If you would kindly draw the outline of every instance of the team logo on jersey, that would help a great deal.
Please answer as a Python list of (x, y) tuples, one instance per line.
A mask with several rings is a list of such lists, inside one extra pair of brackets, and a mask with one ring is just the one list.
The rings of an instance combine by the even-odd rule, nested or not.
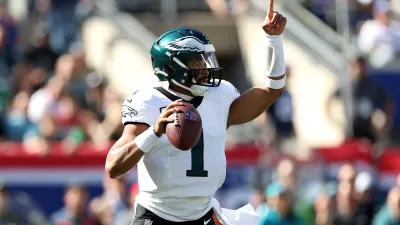
[(186, 110), (185, 113), (185, 120), (191, 120), (196, 121), (198, 119), (196, 113), (190, 110)]
[(136, 110), (131, 107), (127, 105), (122, 105), (121, 111), (122, 115), (122, 117), (126, 118), (127, 116), (132, 117), (136, 116), (138, 114), (137, 110)]
[(144, 225), (152, 225), (153, 223), (153, 221), (149, 219), (146, 219), (144, 223)]
[(193, 36), (186, 36), (188, 37), (184, 37), (177, 39), (174, 41), (167, 43), (164, 47), (171, 50), (178, 51), (185, 50), (197, 52), (203, 52), (205, 48), (205, 43)]

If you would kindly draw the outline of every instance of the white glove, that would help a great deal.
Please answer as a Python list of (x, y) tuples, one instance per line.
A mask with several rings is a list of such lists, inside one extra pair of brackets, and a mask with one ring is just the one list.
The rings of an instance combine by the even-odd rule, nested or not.
[(260, 217), (254, 209), (250, 204), (248, 204), (236, 210), (233, 210), (221, 208), (219, 202), (214, 198), (213, 197), (212, 204), (212, 205), (216, 213), (219, 220), (225, 225), (258, 225)]

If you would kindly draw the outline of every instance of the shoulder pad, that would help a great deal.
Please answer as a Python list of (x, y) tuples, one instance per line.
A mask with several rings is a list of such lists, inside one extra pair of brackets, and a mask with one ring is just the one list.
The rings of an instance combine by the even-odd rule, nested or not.
[(136, 91), (131, 95), (127, 98), (125, 100), (122, 104), (121, 110), (122, 122), (125, 125), (131, 123), (142, 123), (146, 124), (150, 126), (154, 124), (157, 120), (159, 115), (159, 110), (155, 106), (155, 100), (153, 88), (147, 88), (145, 89), (141, 89)]

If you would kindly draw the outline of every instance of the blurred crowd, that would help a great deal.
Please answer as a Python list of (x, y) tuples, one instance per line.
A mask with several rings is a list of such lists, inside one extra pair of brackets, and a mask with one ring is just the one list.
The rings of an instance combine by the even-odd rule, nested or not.
[[(25, 151), (45, 155), (50, 151), (49, 145), (53, 141), (62, 141), (65, 150), (72, 153), (78, 144), (85, 140), (94, 140), (99, 146), (118, 136), (121, 130), (119, 109), (120, 105), (120, 98), (113, 90), (108, 87), (106, 79), (101, 75), (87, 67), (85, 63), (85, 50), (79, 40), (79, 28), (84, 18), (90, 15), (93, 1), (89, 0), (76, 1), (48, 0), (31, 0), (32, 5), (28, 16), (25, 20), (18, 23), (10, 16), (4, 4), (0, 6), (0, 116), (1, 126), (0, 137), (9, 141), (23, 142)], [(32, 27), (31, 32), (27, 34), (30, 39), (24, 46), (21, 42), (22, 34), (26, 27)]]
[[(400, 224), (400, 183), (390, 189), (386, 199), (378, 191), (379, 183), (375, 174), (369, 171), (357, 171), (356, 167), (350, 163), (343, 164), (337, 172), (337, 176), (332, 179), (328, 179), (321, 185), (314, 184), (314, 189), (302, 190), (299, 174), (299, 166), (293, 161), (289, 159), (283, 159), (278, 164), (270, 180), (264, 188), (259, 188), (254, 192), (251, 200), (261, 217), (260, 225), (274, 224), (277, 225), (326, 225), (379, 225)], [(310, 199), (309, 196), (315, 196)]]
[[(310, 184), (308, 188), (304, 188), (303, 177), (300, 177), (301, 165), (289, 158), (283, 158), (273, 170), (267, 171), (254, 179), (255, 190), (248, 200), (257, 210), (261, 219), (259, 225), (389, 225), (400, 224), (400, 175), (396, 185), (391, 187), (387, 195), (379, 192), (379, 184), (377, 175), (371, 170), (359, 170), (351, 163), (342, 164), (334, 177), (326, 177)], [(0, 185), (0, 224), (59, 225), (114, 225), (129, 224), (133, 217), (134, 209), (134, 200), (138, 192), (138, 183), (131, 184), (125, 177), (115, 180), (104, 177), (103, 184), (103, 193), (97, 196), (90, 197), (89, 188), (76, 182), (67, 186), (63, 196), (54, 196), (63, 199), (63, 206), (48, 217), (40, 216), (40, 210), (34, 211), (31, 206), (28, 210), (26, 200), (19, 200), (14, 193), (8, 191), (7, 187)], [(260, 180), (268, 180), (264, 183), (260, 183)], [(269, 179), (263, 179), (268, 174)]]
[[(0, 73), (0, 138), (11, 141), (23, 142), (25, 151), (47, 155), (51, 141), (62, 141), (66, 151), (72, 153), (78, 144), (86, 140), (92, 140), (100, 146), (110, 140), (117, 138), (122, 129), (119, 112), (120, 97), (108, 85), (105, 77), (87, 67), (85, 60), (85, 50), (79, 40), (79, 28), (83, 20), (94, 13), (95, 4), (93, 0), (68, 1), (56, 0), (36, 0), (31, 2), (30, 14), (26, 20), (18, 23), (10, 16), (4, 4), (0, 8)], [(353, 125), (354, 137), (368, 139), (374, 143), (387, 137), (391, 128), (393, 109), (391, 99), (382, 87), (369, 78), (369, 70), (368, 57), (361, 57), (349, 63), (349, 69), (354, 85), (355, 116)], [(292, 143), (296, 133), (293, 124), (293, 108), (290, 92), (286, 91), (283, 95), (268, 111), (271, 124), (275, 132), (273, 144), (284, 149), (287, 143)], [(239, 14), (247, 8), (248, 1), (233, 1), (228, 4), (224, 1), (206, 1), (218, 16), (227, 13)], [(369, 15), (382, 15), (378, 18), (387, 18), (390, 7), (380, 0), (368, 3)], [(342, 96), (338, 89), (326, 103), (327, 114), (331, 121), (341, 129), (345, 129), (345, 125), (338, 122), (331, 112), (331, 103)], [(29, 43), (22, 45), (20, 41), (22, 34), (22, 24), (28, 23), (32, 19)], [(367, 19), (355, 13), (358, 22), (353, 24), (367, 24)], [(396, 44), (400, 39), (393, 36), (386, 44)], [(377, 30), (374, 28), (367, 28), (368, 32)], [(399, 35), (396, 29), (390, 34)], [(368, 4), (363, 1), (356, 4)], [(383, 33), (382, 37), (391, 37)], [(288, 76), (290, 76), (290, 67), (288, 67)], [(370, 33), (364, 36), (371, 38)], [(315, 14), (317, 10), (311, 7)]]
[(48, 217), (44, 216), (40, 210), (39, 206), (37, 210), (33, 210), (32, 204), (27, 204), (25, 200), (20, 200), (18, 194), (12, 193), (4, 186), (0, 186), (0, 224), (5, 225), (97, 225), (119, 225), (123, 224), (127, 225), (131, 222), (133, 215), (134, 200), (139, 191), (137, 182), (130, 185), (126, 179), (122, 178), (115, 180), (105, 177), (103, 184), (103, 194), (90, 198), (88, 187), (78, 183), (68, 185), (65, 189), (63, 196), (55, 196), (63, 199), (63, 206), (58, 210), (54, 212)]
[[(370, 64), (376, 68), (382, 68), (385, 66), (390, 66), (397, 63), (400, 56), (400, 12), (399, 8), (400, 2), (397, 0), (354, 0), (349, 2), (350, 32), (352, 32), (354, 41), (360, 53), (366, 56)], [(303, 3), (317, 16), (329, 25), (334, 28), (338, 26), (336, 17), (335, 6), (340, 1), (309, 0)]]

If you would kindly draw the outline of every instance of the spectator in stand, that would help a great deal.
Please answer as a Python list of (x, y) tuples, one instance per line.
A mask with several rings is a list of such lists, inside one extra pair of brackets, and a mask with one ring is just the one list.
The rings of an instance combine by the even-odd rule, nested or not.
[(79, 0), (71, 0), (67, 1), (63, 0), (52, 0), (47, 13), (46, 21), (50, 26), (50, 42), (54, 50), (59, 53), (67, 52), (72, 43), (77, 40), (77, 23), (75, 20), (75, 7)]
[(118, 95), (108, 86), (104, 89), (103, 96), (103, 101), (102, 105), (104, 112), (105, 116), (103, 120), (98, 120), (94, 117), (87, 129), (91, 140), (95, 142), (100, 147), (105, 144), (111, 140), (117, 140), (118, 136), (122, 131), (122, 127), (120, 121), (120, 110), (116, 106), (120, 103), (120, 99)]
[(18, 40), (18, 35), (17, 26), (14, 20), (9, 14), (6, 7), (5, 3), (4, 2), (0, 2), (0, 21), (2, 41), (1, 46), (1, 54), (6, 63), (6, 66), (10, 69), (16, 63), (19, 58), (18, 53), (18, 48), (17, 44)]
[[(377, 83), (369, 78), (367, 72), (367, 62), (361, 57), (350, 62), (350, 73), (352, 80), (353, 99), (354, 103), (353, 128), (353, 137), (366, 139), (374, 143), (387, 137), (391, 126), (393, 105), (392, 107), (391, 101), (384, 90)], [(327, 103), (327, 110), (328, 110), (333, 99), (341, 97), (341, 93), (338, 89), (329, 99)], [(344, 127), (344, 125), (334, 119), (334, 117), (328, 111), (328, 115), (339, 127)]]
[(355, 184), (357, 173), (356, 169), (352, 164), (346, 163), (340, 169), (338, 175), (338, 189), (336, 195), (336, 205), (335, 214), (333, 218), (333, 225), (366, 225), (370, 223), (368, 220), (368, 216), (365, 215), (363, 211), (360, 210), (360, 206), (355, 196)]
[(57, 60), (55, 67), (54, 76), (61, 77), (59, 78), (63, 79), (66, 84), (70, 85), (70, 84), (74, 78), (75, 68), (75, 61), (73, 56), (69, 54), (62, 54)]
[(53, 116), (49, 115), (44, 115), (41, 119), (38, 124), (34, 124), (28, 129), (24, 135), (23, 139), (24, 149), (26, 153), (38, 155), (45, 156), (49, 154), (51, 150), (51, 141), (61, 141), (64, 137), (64, 133), (58, 128), (55, 120)]
[(96, 14), (96, 1), (98, 0), (80, 0), (76, 6), (75, 9), (75, 19), (79, 30), (85, 20), (90, 17)]
[(298, 187), (298, 168), (297, 164), (292, 160), (287, 158), (280, 161), (276, 169), (276, 175), (275, 180), (280, 184), (285, 187), (288, 192), (288, 196), (290, 197), (290, 201), (292, 205), (293, 212), (296, 217), (300, 219), (306, 224), (312, 224), (314, 216), (312, 211), (312, 204), (308, 204), (306, 200), (300, 191)]
[(39, 23), (34, 31), (32, 39), (32, 43), (24, 53), (23, 60), (30, 65), (41, 68), (48, 72), (54, 70), (54, 66), (59, 56), (50, 46), (49, 41), (49, 28), (43, 23)]
[(400, 48), (400, 22), (390, 19), (390, 5), (389, 1), (375, 1), (373, 12), (373, 19), (367, 21), (361, 26), (359, 36), (358, 45), (361, 51), (369, 56), (369, 62), (375, 67), (382, 67), (386, 65), (397, 56), (399, 56)]
[(42, 120), (45, 115), (49, 115), (56, 116), (57, 110), (59, 106), (59, 100), (61, 96), (64, 91), (66, 84), (65, 80), (62, 79), (58, 76), (53, 76), (44, 87), (35, 92), (31, 97), (28, 108), (28, 117), (33, 123), (37, 123)]
[(126, 201), (127, 194), (126, 181), (124, 177), (114, 180), (105, 175), (103, 183), (104, 193), (101, 195), (96, 197), (91, 201), (89, 205), (91, 214), (95, 216), (96, 220), (103, 225), (113, 225), (113, 223), (117, 214), (124, 211), (128, 208), (128, 204)]
[(358, 218), (358, 212), (357, 203), (354, 197), (353, 193), (353, 185), (348, 181), (344, 180), (339, 182), (337, 195), (336, 196), (336, 212), (333, 219), (333, 224), (336, 225), (355, 225), (362, 224), (364, 223), (359, 223)]
[(136, 183), (132, 184), (130, 188), (129, 207), (131, 207), (127, 209), (116, 214), (116, 217), (114, 222), (113, 225), (128, 224), (130, 224), (134, 217), (135, 213), (135, 199), (136, 197), (139, 193), (139, 185), (136, 181)]
[(88, 194), (86, 188), (80, 185), (70, 185), (66, 190), (64, 196), (64, 207), (51, 215), (51, 221), (52, 225), (66, 225), (64, 224), (73, 225), (97, 225), (94, 219), (89, 216), (86, 207), (87, 202), (88, 198)]
[(47, 76), (48, 76), (48, 72), (46, 71), (42, 68), (31, 65), (26, 62), (22, 61), (21, 62), (17, 64), (14, 68), (13, 73), (13, 81), (12, 85), (13, 93), (17, 93), (23, 91), (28, 92), (30, 95), (40, 89), (45, 85)]
[(9, 53), (8, 54), (6, 39), (6, 32), (5, 28), (0, 25), (0, 113), (5, 113), (7, 109), (9, 100), (10, 100), (10, 96), (11, 88), (10, 90), (11, 78), (11, 68), (12, 64)]
[(312, 224), (319, 225), (332, 225), (333, 223), (334, 211), (335, 209), (334, 204), (334, 200), (333, 196), (336, 194), (337, 188), (336, 182), (331, 182), (324, 185), (323, 190), (315, 199), (314, 204), (314, 212), (315, 214), (314, 219), (314, 223)]
[(8, 77), (12, 74), (10, 73), (12, 64), (10, 61), (11, 60), (8, 51), (7, 53), (6, 36), (6, 31), (4, 27), (0, 25), (0, 76), (4, 77)]
[(58, 106), (56, 110), (56, 115), (52, 117), (54, 117), (58, 126), (58, 129), (63, 133), (67, 134), (76, 129), (80, 129), (81, 125), (80, 114), (80, 107), (76, 99), (71, 95), (67, 93), (65, 93), (60, 97)]
[(260, 189), (259, 191), (259, 187), (258, 187), (250, 194), (249, 201), (252, 206), (257, 209), (260, 205), (265, 204), (265, 198), (264, 194)]
[(333, 221), (333, 214), (334, 210), (332, 197), (329, 193), (325, 192), (322, 192), (316, 199), (314, 204), (315, 218), (314, 224), (317, 225), (332, 225)]
[(297, 168), (295, 163), (292, 159), (285, 158), (280, 161), (276, 168), (276, 174), (275, 180), (282, 185), (293, 194), (296, 192), (297, 180), (297, 176), (296, 171), (297, 173)]
[(367, 172), (362, 172), (358, 174), (357, 175), (355, 182), (355, 193), (356, 199), (358, 202), (358, 204), (360, 215), (364, 216), (367, 222), (363, 224), (372, 225), (372, 221), (375, 214), (376, 206), (374, 200), (373, 185), (374, 183), (373, 178), (371, 174)]
[(260, 216), (260, 220), (259, 224), (262, 225), (274, 224), (277, 225), (299, 225), (304, 224), (300, 219), (295, 216), (292, 210), (292, 203), (289, 190), (284, 187), (278, 183), (273, 183), (268, 186), (265, 192), (267, 199), (267, 203), (260, 206), (257, 210)]
[(60, 99), (60, 103), (57, 112), (57, 117), (56, 122), (58, 126), (63, 135), (62, 137), (63, 141), (63, 146), (66, 154), (70, 154), (74, 153), (79, 144), (85, 139), (85, 133), (82, 124), (80, 113), (80, 108), (76, 100), (72, 96), (68, 94), (64, 94)]
[(357, 175), (357, 173), (356, 169), (354, 165), (350, 163), (344, 163), (340, 168), (338, 172), (337, 178), (338, 182), (339, 183), (343, 181), (347, 182), (351, 185), (351, 189), (353, 189), (355, 184), (355, 180)]
[(3, 184), (0, 184), (0, 224), (5, 225), (20, 225), (25, 224), (25, 220), (23, 215), (21, 215), (13, 210), (11, 208), (11, 203), (10, 194)]
[(60, 98), (54, 114), (48, 114), (43, 117), (39, 123), (31, 126), (24, 135), (25, 148), (27, 152), (43, 154), (47, 154), (50, 149), (49, 144), (53, 141), (62, 141), (63, 146), (66, 154), (72, 154), (85, 137), (84, 131), (81, 127), (81, 123), (79, 113), (79, 108), (75, 100), (69, 94), (63, 94)]
[(373, 220), (373, 225), (389, 225), (400, 224), (400, 188), (396, 186), (392, 188), (388, 194), (386, 205), (382, 207), (380, 211), (376, 214)]
[[(87, 67), (85, 56), (85, 50), (83, 44), (79, 41), (77, 41), (73, 43), (69, 49), (69, 53), (74, 59), (74, 72), (79, 75), (84, 77), (89, 73), (89, 69)], [(84, 79), (80, 79), (83, 81), (84, 81)]]
[(81, 101), (85, 98), (85, 92), (87, 88), (85, 81), (86, 77), (88, 73), (84, 59), (84, 52), (81, 45), (77, 43), (70, 48), (70, 53), (62, 55), (57, 61), (56, 68), (54, 76), (58, 76), (65, 80), (67, 84), (66, 89), (74, 98), (80, 100), (81, 106), (84, 102)]
[[(275, 128), (275, 140), (278, 150), (287, 153), (296, 153), (292, 151), (296, 148), (296, 136), (294, 127), (293, 116), (294, 110), (292, 97), (290, 93), (285, 89), (282, 93), (281, 97), (268, 108), (268, 114), (271, 119), (273, 124)], [(286, 76), (290, 81), (290, 67), (286, 67)]]
[(25, 133), (32, 124), (27, 116), (27, 112), (30, 95), (26, 92), (20, 92), (16, 94), (11, 104), (11, 106), (6, 116), (6, 119), (4, 123), (5, 137), (6, 135), (7, 140), (12, 141), (16, 141), (20, 142), (23, 141), (23, 137)]
[(94, 113), (97, 120), (102, 121), (105, 117), (104, 101), (104, 97), (105, 89), (107, 88), (107, 84), (103, 77), (98, 73), (96, 72), (90, 72), (86, 77), (86, 84), (88, 88), (86, 89), (85, 94), (84, 103), (84, 107)]

